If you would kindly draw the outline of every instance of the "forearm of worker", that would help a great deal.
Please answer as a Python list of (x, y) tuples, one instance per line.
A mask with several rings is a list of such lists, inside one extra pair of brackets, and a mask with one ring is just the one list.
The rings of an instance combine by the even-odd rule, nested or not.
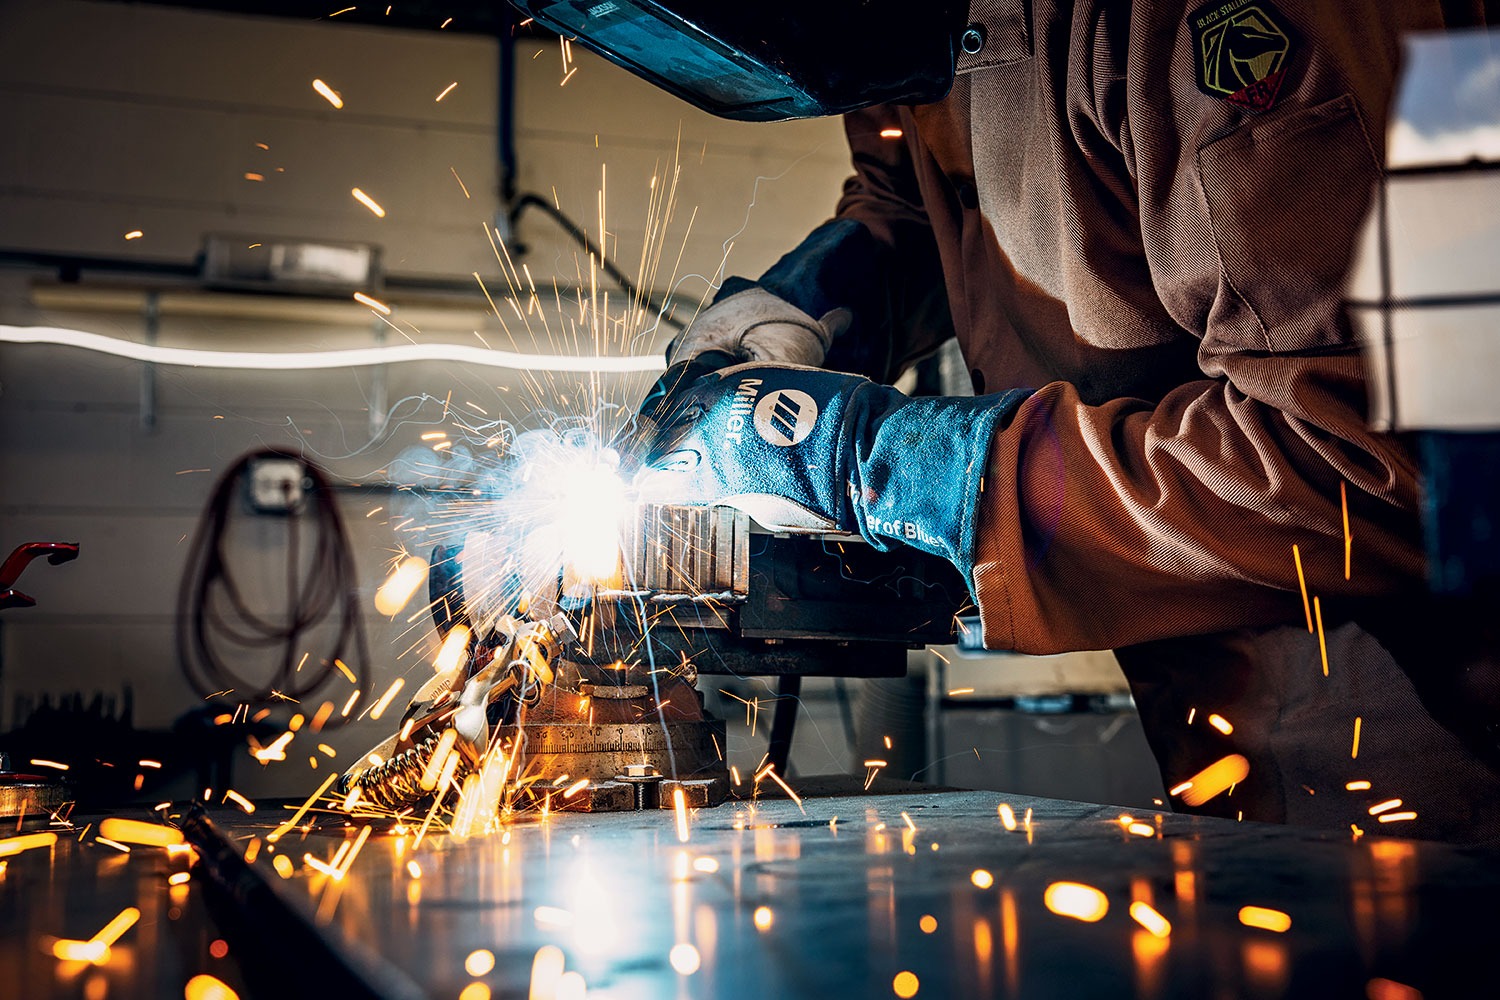
[(1310, 356), (1236, 355), (1223, 360), (1224, 375), (1180, 386), (1155, 406), (1127, 399), (1087, 407), (1067, 383), (1048, 384), (1030, 397), (993, 440), (978, 503), (974, 581), (988, 646), (1038, 653), (1116, 647), (1144, 641), (1305, 618), (1296, 550), (1309, 594), (1323, 598), (1386, 594), (1421, 579), (1422, 563), (1416, 514), (1416, 472), (1397, 440), (1367, 431), (1362, 411), (1363, 380), (1357, 352)]
[(760, 284), (815, 316), (834, 308), (850, 309), (853, 321), (830, 353), (827, 365), (885, 381), (893, 380), (909, 363), (930, 353), (954, 334), (937, 242), (923, 203), (908, 142), (881, 137), (882, 131), (904, 134), (911, 127), (906, 110), (880, 106), (849, 114), (845, 121), (853, 172), (846, 182), (834, 216), (761, 278)]
[[(854, 173), (847, 181), (833, 217), (818, 227), (754, 281), (739, 276), (726, 279), (715, 299), (723, 299), (757, 285), (817, 319), (838, 308), (853, 313), (848, 338), (872, 336), (888, 328), (910, 326), (891, 315), (892, 289), (910, 284), (914, 273), (925, 285), (924, 291), (941, 290), (941, 274), (935, 242), (903, 152), (875, 147), (881, 158), (861, 151), (861, 140), (851, 137)], [(880, 110), (874, 123), (854, 127), (855, 137), (875, 129), (894, 112)], [(899, 194), (896, 188), (911, 188)]]

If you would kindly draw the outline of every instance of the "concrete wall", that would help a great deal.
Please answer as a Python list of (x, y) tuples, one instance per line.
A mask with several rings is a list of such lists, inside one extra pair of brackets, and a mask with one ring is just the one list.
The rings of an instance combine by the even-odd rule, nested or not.
[[(308, 23), (172, 10), (136, 4), (8, 1), (0, 4), (0, 169), (0, 247), (130, 256), (138, 259), (192, 260), (206, 231), (244, 232), (263, 239), (280, 235), (365, 240), (385, 245), (393, 272), (466, 275), (477, 221), (495, 211), (496, 48), (485, 39), (444, 34), (392, 32), (325, 21)], [(349, 195), (355, 185), (372, 194), (389, 212), (379, 220)], [(337, 111), (310, 86), (319, 77), (342, 95), (345, 107)], [(465, 199), (448, 171), (462, 176), (477, 201)], [(455, 80), (459, 84), (440, 104), (434, 97)], [(138, 228), (145, 236), (126, 244), (122, 234)]]

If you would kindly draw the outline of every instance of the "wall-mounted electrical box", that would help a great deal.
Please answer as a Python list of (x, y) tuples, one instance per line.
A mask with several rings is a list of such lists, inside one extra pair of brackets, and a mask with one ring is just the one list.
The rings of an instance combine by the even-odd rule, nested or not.
[(303, 504), (308, 486), (306, 470), (302, 461), (288, 457), (264, 457), (252, 462), (246, 482), (249, 505), (254, 512), (265, 514), (294, 514)]

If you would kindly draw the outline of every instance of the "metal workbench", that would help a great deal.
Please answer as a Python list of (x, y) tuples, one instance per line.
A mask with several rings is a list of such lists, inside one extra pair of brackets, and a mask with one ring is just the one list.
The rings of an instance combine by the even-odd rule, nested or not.
[[(1494, 995), (1492, 949), (1500, 934), (1500, 853), (1379, 837), (1378, 826), (1365, 837), (1136, 811), (1148, 828), (1125, 829), (1118, 808), (989, 793), (915, 790), (901, 793), (735, 802), (691, 816), (688, 842), (679, 842), (672, 812), (554, 815), (515, 823), (508, 833), (458, 843), (445, 836), (371, 836), (342, 882), (306, 870), (303, 854), (327, 861), (353, 832), (334, 823), (283, 837), (278, 850), (298, 861), (298, 874), (282, 879), (264, 849), (249, 867), (237, 863), (247, 844), (288, 814), (264, 807), (253, 817), (224, 811), (190, 824), (190, 836), (207, 845), (192, 882), (172, 889), (165, 875), (179, 863), (148, 847), (124, 855), (65, 837), (55, 848), (13, 857), (0, 880), (0, 960), (19, 996), (178, 997), (188, 975), (208, 970), (247, 996), (321, 993), (348, 977), (347, 995), (455, 997), (477, 979), (497, 997), (526, 997), (537, 949), (555, 944), (595, 998), (894, 996), (902, 972), (916, 976), (917, 997), (1371, 997), (1377, 1000)], [(85, 936), (125, 904), (141, 907), (143, 918), (104, 967), (71, 970), (41, 950), (42, 935)], [(1056, 914), (1043, 903), (1047, 886), (1062, 880), (1101, 889), (1109, 910), (1092, 923)], [(1282, 911), (1292, 920), (1284, 934), (1243, 925), (1238, 914), (1247, 904)], [(1147, 901), (1172, 924), (1167, 938), (1152, 936), (1128, 914), (1132, 901)], [(465, 957), (480, 948), (494, 952), (494, 970), (476, 978), (465, 971)], [(683, 944), (693, 945), (700, 967), (684, 976), (668, 957)], [(1006, 831), (997, 807), (1009, 803), (1018, 828)], [(208, 949), (223, 937), (228, 957), (215, 959)], [(107, 984), (85, 993), (90, 976)]]

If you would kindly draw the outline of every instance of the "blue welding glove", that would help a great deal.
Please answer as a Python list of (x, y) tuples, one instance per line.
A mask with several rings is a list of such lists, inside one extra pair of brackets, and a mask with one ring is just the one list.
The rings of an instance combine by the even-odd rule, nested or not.
[(642, 499), (676, 503), (726, 504), (743, 510), (763, 526), (774, 530), (856, 532), (882, 551), (898, 541), (950, 560), (969, 579), (974, 563), (974, 520), (979, 488), (994, 432), (1027, 394), (1025, 390), (972, 398), (939, 397), (909, 398), (893, 388), (858, 377), (804, 367), (749, 364), (718, 370), (679, 390), (659, 428), (643, 474), (637, 480)]

